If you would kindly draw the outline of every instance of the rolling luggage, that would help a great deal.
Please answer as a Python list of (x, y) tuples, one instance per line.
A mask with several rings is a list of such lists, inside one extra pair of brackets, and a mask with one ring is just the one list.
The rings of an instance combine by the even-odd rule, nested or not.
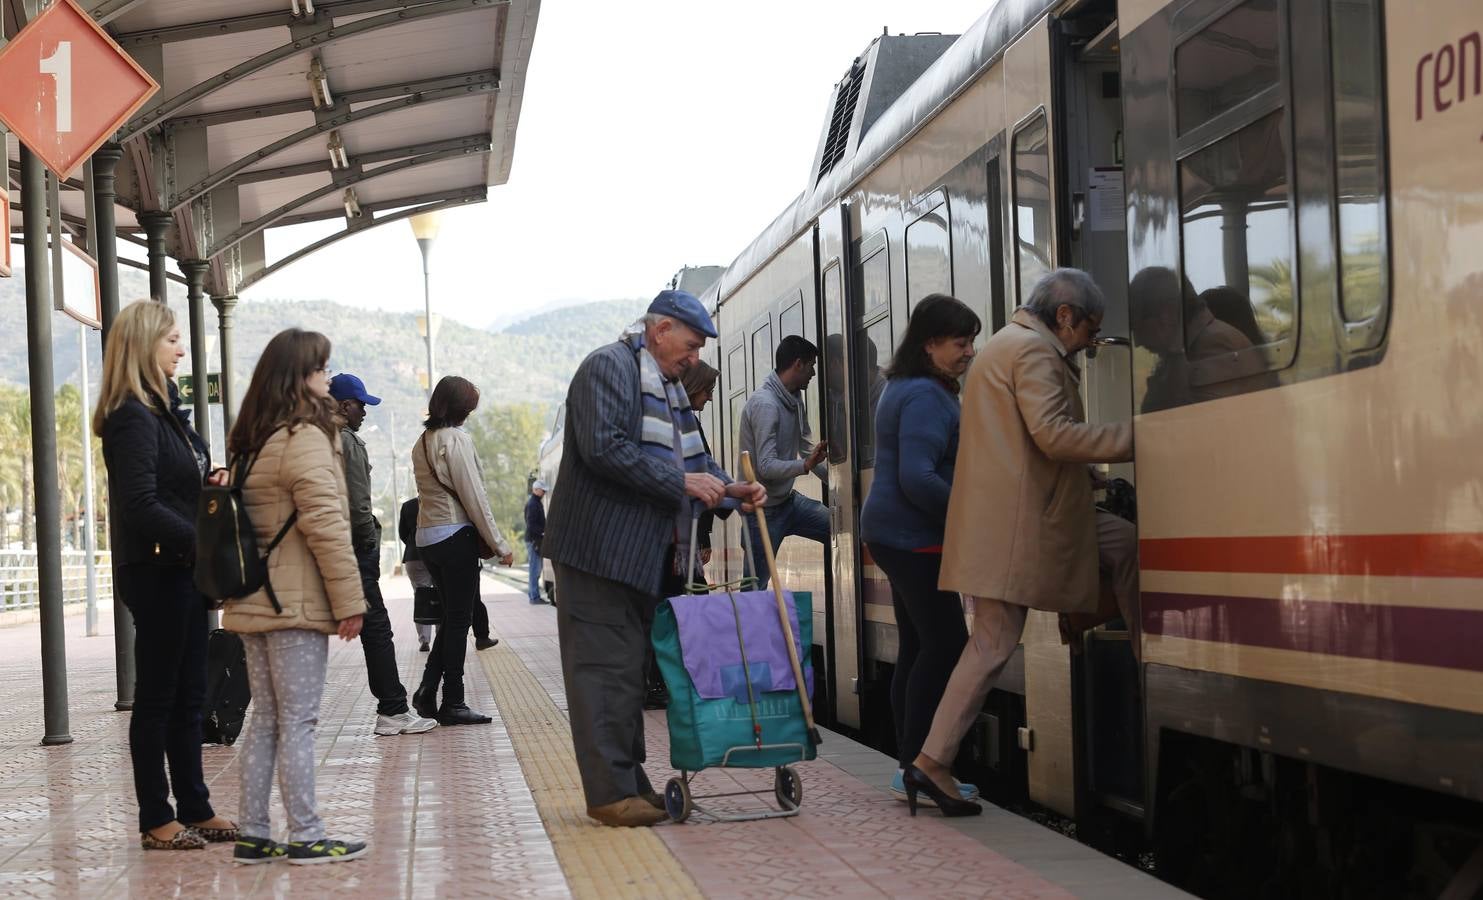
[(203, 711), (202, 734), (203, 743), (215, 743), (229, 746), (233, 744), (241, 732), (251, 698), (243, 642), (237, 634), (221, 629), (214, 629), (208, 637), (207, 654), (207, 685)]

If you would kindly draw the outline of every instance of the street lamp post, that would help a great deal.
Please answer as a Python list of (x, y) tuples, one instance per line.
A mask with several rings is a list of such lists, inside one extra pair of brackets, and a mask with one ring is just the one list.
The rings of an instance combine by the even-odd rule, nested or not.
[(434, 211), (410, 217), (409, 221), (422, 255), (423, 265), (425, 309), (425, 325), (423, 329), (426, 343), (427, 365), (427, 388), (429, 400), (435, 383), (434, 374), (434, 322), (431, 309), (430, 280), (430, 253), (440, 229), (440, 212)]

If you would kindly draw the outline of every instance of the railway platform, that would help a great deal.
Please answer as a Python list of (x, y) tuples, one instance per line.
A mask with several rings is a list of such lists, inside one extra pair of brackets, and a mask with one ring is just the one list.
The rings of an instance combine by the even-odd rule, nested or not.
[[(521, 592), (486, 576), (483, 595), (501, 644), (469, 656), (469, 703), (495, 717), (488, 727), (439, 728), (423, 736), (378, 737), (359, 644), (333, 641), (319, 732), (318, 802), (332, 836), (369, 840), (373, 852), (357, 862), (327, 866), (234, 866), (224, 845), (190, 852), (144, 852), (138, 845), (127, 742), (128, 713), (115, 711), (112, 637), (83, 637), (81, 616), (68, 618), (68, 669), (74, 743), (42, 748), (39, 640), (35, 624), (0, 628), (0, 897), (353, 896), (357, 898), (558, 897), (887, 897), (1100, 898), (1127, 900), (1187, 896), (1143, 873), (1010, 812), (990, 806), (980, 818), (947, 821), (929, 813), (914, 819), (885, 790), (894, 761), (839, 734), (826, 733), (818, 760), (800, 765), (805, 805), (798, 817), (773, 821), (667, 824), (651, 829), (607, 829), (587, 820), (569, 737), (552, 607), (529, 605)], [(397, 635), (404, 682), (414, 686), (423, 659), (413, 638), (408, 583), (397, 577), (383, 582)], [(237, 750), (207, 745), (204, 765), (217, 810), (232, 817), (237, 799)], [(670, 775), (663, 713), (651, 712), (647, 729), (651, 775), (660, 783)], [(705, 792), (771, 785), (771, 772), (705, 772)]]

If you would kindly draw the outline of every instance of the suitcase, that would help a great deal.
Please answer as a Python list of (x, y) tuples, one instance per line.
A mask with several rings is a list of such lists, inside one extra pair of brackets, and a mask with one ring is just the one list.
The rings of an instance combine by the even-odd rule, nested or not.
[(215, 629), (208, 635), (207, 654), (207, 684), (203, 710), (202, 733), (203, 743), (214, 743), (231, 746), (242, 731), (251, 697), (244, 648), (241, 638), (237, 634), (221, 629)]

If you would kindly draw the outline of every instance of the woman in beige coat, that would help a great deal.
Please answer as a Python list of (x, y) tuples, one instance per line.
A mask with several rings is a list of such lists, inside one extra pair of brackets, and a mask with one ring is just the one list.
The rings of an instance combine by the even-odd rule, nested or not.
[(940, 589), (961, 592), (974, 611), (973, 630), (937, 710), (926, 742), (904, 779), (910, 800), (918, 790), (931, 796), (947, 816), (977, 813), (977, 805), (959, 799), (949, 770), (960, 743), (1018, 643), (1030, 608), (1063, 612), (1095, 612), (1098, 598), (1099, 540), (1117, 551), (1113, 575), (1120, 599), (1136, 592), (1131, 524), (1112, 516), (1103, 523), (1094, 510), (1091, 464), (1132, 459), (1132, 429), (1128, 423), (1087, 425), (1079, 394), (1079, 370), (1071, 358), (1090, 345), (1099, 331), (1106, 302), (1094, 281), (1085, 272), (1061, 268), (1043, 277), (1010, 324), (990, 338), (970, 371), (963, 393), (960, 438), (945, 534)]
[[(267, 559), (272, 596), (266, 590), (227, 604), (222, 627), (242, 635), (253, 701), (251, 723), (240, 751), (242, 820), (234, 860), (245, 864), (269, 862), (286, 856), (291, 863), (339, 862), (365, 854), (366, 844), (327, 839), (315, 805), (315, 732), (326, 673), (329, 634), (351, 641), (359, 634), (366, 605), (350, 537), (350, 521), (338, 421), (329, 392), (328, 356), (332, 345), (324, 335), (290, 328), (271, 339), (256, 367), (227, 446), (232, 458), (248, 460), (242, 495), (260, 548), (266, 548), (292, 516), (295, 522)], [(289, 826), (287, 844), (271, 841), (269, 803), (275, 764)]]

